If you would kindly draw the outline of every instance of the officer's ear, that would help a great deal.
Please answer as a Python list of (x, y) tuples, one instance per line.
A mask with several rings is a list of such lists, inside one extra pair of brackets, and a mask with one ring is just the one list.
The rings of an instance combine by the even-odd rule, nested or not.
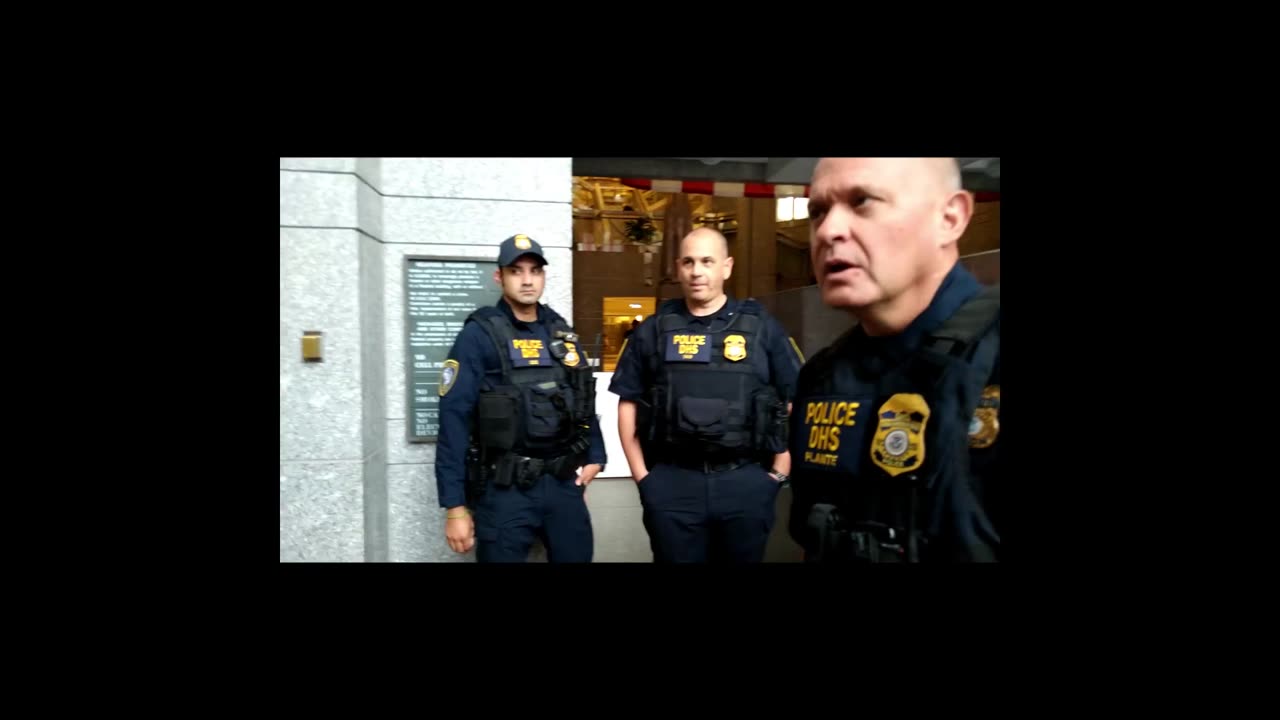
[(495, 283), (500, 287), (501, 287), (503, 283), (502, 278), (502, 268), (500, 267), (495, 270), (493, 277)]
[(943, 206), (939, 220), (940, 224), (939, 247), (945, 247), (958, 241), (965, 231), (972, 217), (974, 205), (974, 196), (970, 191), (958, 190), (951, 193)]
[(726, 258), (724, 265), (724, 279), (729, 279), (731, 276), (733, 268), (733, 259), (731, 256)]

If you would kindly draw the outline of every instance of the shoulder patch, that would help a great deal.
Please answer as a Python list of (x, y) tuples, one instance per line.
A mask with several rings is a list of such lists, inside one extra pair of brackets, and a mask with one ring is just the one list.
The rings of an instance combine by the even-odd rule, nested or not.
[(450, 359), (445, 361), (441, 376), (439, 388), (439, 396), (443, 397), (448, 393), (456, 381), (460, 366), (457, 360)]
[(788, 336), (788, 340), (793, 348), (802, 365), (806, 362), (804, 356), (802, 352), (795, 341), (793, 337)]

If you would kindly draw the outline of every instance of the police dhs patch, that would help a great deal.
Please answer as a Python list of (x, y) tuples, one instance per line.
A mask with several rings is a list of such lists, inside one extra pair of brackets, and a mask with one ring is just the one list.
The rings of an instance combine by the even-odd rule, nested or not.
[(871, 460), (893, 477), (905, 472), (917, 470), (922, 466), (925, 455), (924, 430), (930, 411), (925, 399), (919, 394), (898, 393), (894, 395), (880, 407), (878, 416), (879, 420), (871, 447)]
[(450, 359), (445, 361), (441, 376), (441, 381), (439, 387), (439, 396), (443, 397), (448, 393), (456, 380), (458, 372), (460, 367), (458, 361)]

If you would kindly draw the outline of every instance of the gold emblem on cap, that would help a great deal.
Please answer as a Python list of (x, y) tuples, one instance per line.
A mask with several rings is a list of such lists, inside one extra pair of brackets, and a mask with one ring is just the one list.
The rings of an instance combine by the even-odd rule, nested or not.
[(527, 250), (531, 248), (531, 241), (526, 235), (522, 234), (514, 235), (514, 244), (516, 248), (523, 250)]
[(970, 426), (969, 439), (970, 446), (976, 448), (986, 448), (992, 446), (999, 435), (999, 422), (998, 418), (1000, 401), (1000, 385), (985, 387)]

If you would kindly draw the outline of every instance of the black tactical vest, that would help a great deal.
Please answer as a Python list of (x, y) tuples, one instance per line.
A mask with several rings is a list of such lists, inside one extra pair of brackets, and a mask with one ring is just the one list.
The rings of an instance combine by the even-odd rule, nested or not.
[(506, 452), (534, 458), (554, 458), (585, 449), (590, 418), (594, 415), (595, 381), (592, 368), (577, 343), (556, 336), (572, 332), (562, 318), (554, 317), (551, 327), (552, 340), (549, 347), (540, 339), (517, 338), (512, 323), (499, 308), (489, 307), (476, 310), (467, 320), (479, 322), (495, 345), (502, 367), (501, 383), (489, 391), (480, 393), (473, 433), (490, 460)]
[(743, 302), (725, 327), (712, 331), (702, 327), (693, 330), (678, 309), (680, 301), (665, 302), (653, 320), (657, 329), (657, 351), (649, 360), (654, 383), (649, 396), (643, 438), (647, 456), (651, 452), (659, 459), (672, 456), (692, 460), (711, 457), (745, 457), (785, 450), (785, 409), (772, 385), (762, 380), (756, 364), (748, 358), (757, 353), (756, 363), (767, 357), (762, 334), (763, 326), (758, 303), (749, 299)]
[[(892, 562), (928, 559), (931, 552), (940, 559), (961, 559), (999, 542), (984, 509), (985, 478), (974, 472), (975, 460), (993, 444), (998, 430), (999, 386), (988, 384), (999, 350), (999, 286), (985, 288), (925, 338), (914, 352), (900, 357), (883, 357), (860, 352), (849, 333), (809, 359), (792, 408), (791, 441), (793, 491), (805, 506), (818, 502), (808, 518), (791, 518), (809, 525), (808, 539), (835, 559)], [(951, 547), (928, 548), (929, 540), (943, 532), (956, 539)], [(956, 517), (940, 512), (941, 506), (960, 513)]]

